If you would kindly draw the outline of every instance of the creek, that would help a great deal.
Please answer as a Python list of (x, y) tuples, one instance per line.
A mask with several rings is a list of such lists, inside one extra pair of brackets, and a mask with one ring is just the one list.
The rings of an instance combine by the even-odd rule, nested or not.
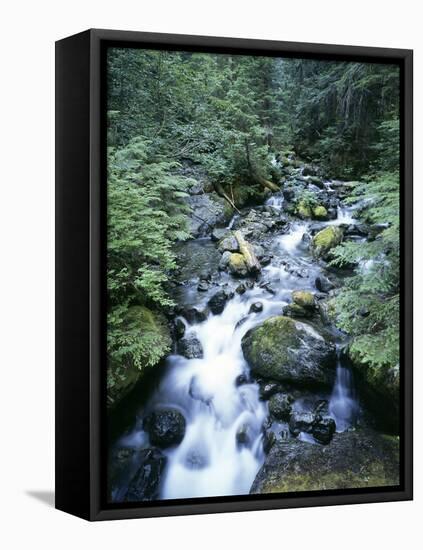
[[(184, 338), (192, 337), (200, 342), (204, 356), (188, 359), (174, 352), (167, 357), (164, 371), (157, 387), (140, 408), (138, 419), (131, 430), (118, 438), (116, 445), (142, 449), (150, 446), (148, 433), (144, 429), (143, 421), (152, 411), (172, 409), (181, 412), (186, 423), (184, 436), (180, 444), (165, 448), (166, 466), (161, 477), (159, 498), (166, 499), (248, 494), (258, 471), (265, 460), (264, 443), (264, 425), (278, 437), (292, 438), (287, 422), (269, 421), (268, 403), (260, 398), (260, 386), (250, 375), (250, 369), (242, 354), (241, 340), (249, 330), (281, 312), (292, 300), (292, 292), (299, 289), (316, 293), (315, 280), (323, 274), (324, 267), (312, 257), (309, 248), (311, 226), (354, 224), (353, 210), (338, 203), (336, 219), (323, 222), (291, 220), (287, 227), (267, 236), (266, 246), (271, 260), (263, 269), (259, 280), (242, 294), (235, 292), (240, 282), (224, 271), (217, 271), (216, 245), (209, 238), (197, 239), (181, 244), (180, 253), (185, 272), (185, 283), (175, 289), (175, 298), (182, 308), (205, 309), (210, 298), (224, 285), (233, 292), (233, 297), (227, 301), (222, 312), (218, 314), (208, 313), (204, 320), (190, 323), (181, 313), (179, 320), (185, 327)], [(338, 351), (335, 384), (329, 391), (311, 390), (296, 395), (291, 409), (301, 412), (311, 412), (317, 401), (328, 400), (328, 416), (335, 420), (337, 432), (349, 430), (354, 424), (359, 413), (358, 399), (350, 369), (342, 363), (342, 354)], [(267, 200), (266, 206), (272, 208), (274, 217), (283, 216), (283, 194), (275, 194)], [(197, 287), (201, 272), (214, 269), (213, 279), (206, 292), (198, 292)], [(346, 338), (330, 326), (331, 337), (340, 349)], [(307, 433), (300, 432), (299, 438), (312, 444), (320, 445)], [(129, 477), (122, 484), (122, 489), (113, 495), (114, 500), (121, 500)], [(252, 305), (258, 302), (262, 304), (262, 311), (251, 312)], [(231, 220), (230, 229), (238, 220), (238, 215)], [(307, 330), (315, 331), (311, 322)], [(198, 264), (191, 267), (195, 258)], [(266, 287), (260, 284), (265, 279)]]

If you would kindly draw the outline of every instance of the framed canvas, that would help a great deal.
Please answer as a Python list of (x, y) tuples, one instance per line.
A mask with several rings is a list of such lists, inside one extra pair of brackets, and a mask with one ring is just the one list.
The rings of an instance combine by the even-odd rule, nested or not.
[(56, 43), (56, 508), (90, 520), (95, 520), (405, 500), (412, 499), (412, 51), (406, 50), (97, 30), (89, 30)]

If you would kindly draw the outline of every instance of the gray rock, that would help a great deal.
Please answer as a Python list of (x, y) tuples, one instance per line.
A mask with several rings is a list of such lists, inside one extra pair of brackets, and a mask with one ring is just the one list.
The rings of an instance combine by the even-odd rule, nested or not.
[(127, 502), (138, 502), (156, 500), (159, 498), (159, 492), (161, 477), (165, 468), (167, 459), (160, 450), (151, 448), (140, 451), (139, 461), (140, 465), (135, 475), (130, 483), (124, 499)]
[(289, 394), (283, 393), (276, 393), (270, 397), (268, 405), (269, 407), (269, 412), (275, 419), (284, 421), (288, 421), (290, 417), (292, 409), (292, 403), (293, 399)]
[(221, 289), (212, 296), (208, 302), (208, 306), (211, 312), (216, 315), (222, 313), (225, 307), (228, 300), (232, 298), (234, 294), (231, 290), (227, 289)]
[(177, 349), (178, 353), (188, 359), (201, 358), (203, 357), (203, 349), (201, 343), (194, 334), (191, 334), (179, 340), (177, 344)]

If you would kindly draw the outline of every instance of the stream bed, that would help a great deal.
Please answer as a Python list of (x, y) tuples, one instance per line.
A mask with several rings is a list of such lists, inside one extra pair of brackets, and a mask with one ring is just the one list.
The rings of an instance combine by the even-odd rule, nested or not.
[[(342, 353), (348, 338), (336, 329), (324, 314), (324, 304), (330, 290), (322, 288), (331, 275), (334, 286), (342, 284), (343, 273), (330, 273), (326, 264), (312, 256), (310, 242), (314, 234), (326, 226), (350, 227), (357, 223), (353, 209), (336, 199), (336, 216), (326, 221), (304, 220), (285, 214), (284, 195), (280, 193), (270, 197), (264, 205), (247, 209), (233, 218), (226, 230), (241, 229), (248, 235), (262, 260), (261, 273), (255, 277), (240, 278), (222, 268), (220, 242), (209, 237), (196, 239), (180, 244), (178, 252), (181, 269), (171, 293), (178, 306), (174, 322), (177, 329), (173, 353), (168, 356), (152, 391), (140, 404), (131, 427), (126, 427), (113, 443), (114, 461), (114, 483), (111, 496), (112, 501), (189, 498), (249, 494), (272, 446), (286, 444), (320, 448), (331, 446), (330, 440), (339, 434), (353, 432), (362, 415), (362, 408), (352, 372)], [(273, 317), (287, 314), (296, 291), (311, 293), (315, 301), (309, 319), (291, 317), (306, 341), (327, 341), (333, 349), (331, 384), (291, 384), (268, 380), (252, 372), (242, 348), (246, 335)], [(318, 418), (329, 431), (323, 439), (311, 426), (315, 426)], [(256, 224), (263, 218), (269, 221), (270, 231), (259, 232)], [(168, 444), (160, 444), (160, 432), (172, 433)], [(326, 182), (325, 192), (334, 194), (330, 182)], [(267, 491), (265, 484), (258, 492)]]

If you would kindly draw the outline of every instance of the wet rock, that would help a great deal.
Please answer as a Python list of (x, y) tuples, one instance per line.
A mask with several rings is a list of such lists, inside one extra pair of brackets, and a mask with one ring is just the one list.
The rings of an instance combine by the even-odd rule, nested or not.
[(259, 386), (259, 395), (261, 400), (266, 400), (268, 399), (274, 394), (281, 391), (282, 389), (281, 385), (275, 382), (272, 382), (260, 381)]
[(186, 328), (184, 323), (181, 319), (177, 318), (174, 322), (174, 332), (177, 339), (179, 339), (183, 337), (185, 333)]
[(227, 268), (231, 257), (231, 252), (227, 251), (223, 252), (223, 253), (218, 266), (219, 270), (223, 271), (224, 270)]
[(236, 277), (248, 277), (248, 269), (243, 255), (238, 253), (232, 253), (229, 258), (228, 267), (231, 274)]
[(310, 412), (294, 412), (291, 416), (289, 420), (289, 429), (292, 435), (296, 437), (301, 433), (299, 432), (311, 433), (313, 428), (314, 423), (316, 418), (314, 414)]
[(370, 431), (358, 430), (354, 432), (335, 433), (330, 445), (315, 445), (295, 439), (275, 441), (254, 481), (250, 492), (254, 494), (281, 493), (302, 490), (319, 490), (395, 486), (399, 484), (399, 443), (397, 438), (387, 437)]
[(214, 228), (211, 234), (211, 240), (215, 242), (217, 242), (223, 239), (229, 232), (230, 231), (226, 228)]
[(246, 321), (247, 323), (248, 317), (249, 316), (245, 316), (237, 322), (234, 328), (234, 330), (236, 330), (240, 328)]
[(295, 303), (291, 303), (283, 307), (282, 311), (283, 315), (294, 318), (299, 319), (307, 319), (313, 317), (313, 311), (305, 308)]
[(248, 290), (250, 290), (254, 287), (254, 283), (251, 281), (246, 281), (237, 286), (235, 290), (236, 292), (237, 293), (242, 295), (243, 294)]
[(267, 255), (264, 255), (260, 260), (260, 262), (262, 266), (266, 266), (270, 264), (271, 262), (271, 257)]
[(225, 251), (234, 252), (238, 252), (239, 250), (239, 245), (237, 240), (234, 235), (229, 235), (222, 239), (219, 243), (218, 248), (222, 253)]
[(198, 291), (205, 292), (209, 290), (209, 285), (207, 281), (203, 280), (201, 280), (198, 285), (197, 288)]
[(260, 245), (253, 245), (253, 250), (257, 258), (257, 259), (261, 261), (265, 254), (264, 248)]
[(343, 236), (343, 232), (341, 228), (336, 226), (329, 226), (324, 229), (320, 231), (313, 237), (311, 245), (313, 255), (317, 258), (327, 259), (330, 257), (330, 253), (331, 249), (338, 245), (342, 242)]
[(250, 383), (250, 381), (248, 377), (245, 373), (238, 375), (235, 380), (235, 386), (237, 387)]
[(208, 302), (208, 306), (210, 310), (213, 314), (217, 315), (222, 313), (225, 307), (228, 300), (232, 298), (234, 294), (231, 290), (227, 289), (221, 289), (212, 296)]
[(292, 403), (293, 399), (289, 394), (283, 393), (276, 393), (270, 397), (268, 405), (270, 415), (277, 419), (277, 420), (288, 421), (290, 417), (292, 409)]
[(159, 493), (161, 477), (165, 468), (167, 459), (160, 450), (154, 448), (151, 448), (140, 451), (139, 456), (140, 465), (137, 472), (130, 483), (124, 499), (127, 502), (139, 502), (159, 499)]
[(203, 349), (201, 343), (194, 334), (189, 334), (189, 335), (181, 339), (177, 343), (177, 350), (179, 354), (188, 359), (203, 358)]
[(263, 311), (263, 303), (261, 302), (254, 302), (251, 306), (249, 310), (249, 313), (259, 313)]
[(336, 355), (334, 345), (324, 340), (322, 336), (309, 325), (284, 316), (277, 316), (269, 318), (262, 324), (248, 331), (242, 340), (242, 347), (244, 355), (254, 375), (267, 379), (302, 386), (321, 386), (332, 387), (335, 376)]
[(259, 284), (259, 287), (264, 289), (271, 294), (274, 295), (276, 294), (276, 290), (273, 287), (270, 282), (269, 282), (264, 281)]
[(314, 424), (312, 428), (312, 434), (315, 440), (325, 445), (329, 444), (336, 430), (336, 422), (331, 418), (327, 416), (324, 417), (316, 418), (316, 422)]
[(236, 440), (239, 445), (243, 445), (247, 446), (251, 445), (252, 441), (252, 432), (251, 428), (249, 424), (242, 424), (238, 429), (236, 435)]
[(269, 453), (276, 440), (275, 432), (268, 430), (264, 432), (263, 437), (263, 450), (265, 454)]
[(191, 324), (200, 323), (206, 320), (208, 314), (207, 310), (200, 310), (196, 308), (186, 308), (182, 310), (181, 315)]
[(327, 293), (331, 290), (335, 288), (335, 285), (327, 278), (323, 275), (321, 275), (315, 278), (315, 285), (317, 289), (321, 292)]
[(185, 418), (179, 411), (172, 409), (163, 409), (152, 413), (144, 420), (144, 429), (148, 432), (151, 443), (160, 448), (166, 448), (180, 443), (183, 439), (185, 434), (186, 424)]
[(316, 402), (313, 411), (316, 416), (321, 415), (327, 415), (329, 403), (326, 399), (321, 399)]

